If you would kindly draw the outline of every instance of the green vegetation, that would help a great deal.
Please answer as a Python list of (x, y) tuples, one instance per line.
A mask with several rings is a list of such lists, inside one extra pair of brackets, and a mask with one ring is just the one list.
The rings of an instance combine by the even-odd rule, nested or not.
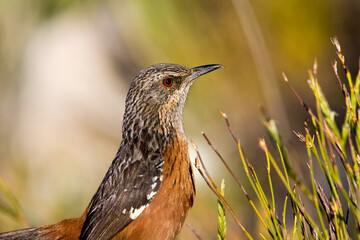
[(1, 197), (2, 195), (4, 199), (0, 198), (0, 213), (4, 213), (3, 214), (8, 216), (13, 220), (22, 224), (25, 226), (27, 225), (24, 215), (23, 211), (22, 211), (16, 198), (12, 193), (11, 191), (4, 181), (0, 175), (0, 189)]
[[(224, 240), (226, 235), (226, 224), (225, 211), (225, 207), (222, 201), (219, 199), (217, 203), (218, 211), (218, 226), (219, 224), (218, 233), (218, 240)], [(222, 179), (221, 186), (220, 191), (221, 189), (221, 195), (224, 196), (225, 192), (225, 181), (226, 180)]]
[[(346, 108), (345, 118), (340, 127), (335, 121), (335, 112), (331, 110), (318, 82), (317, 75), (317, 64), (315, 60), (313, 69), (309, 74), (308, 84), (315, 97), (316, 105), (316, 111), (312, 110), (302, 99), (289, 82), (284, 73), (284, 79), (309, 115), (309, 119), (304, 122), (304, 133), (294, 132), (300, 141), (304, 143), (308, 157), (299, 164), (307, 164), (309, 171), (309, 179), (301, 179), (279, 134), (275, 121), (267, 116), (263, 109), (263, 123), (277, 151), (275, 154), (270, 152), (265, 138), (259, 139), (259, 145), (265, 154), (268, 182), (268, 186), (261, 184), (255, 169), (247, 158), (242, 147), (239, 139), (235, 137), (226, 114), (220, 112), (226, 121), (229, 130), (237, 145), (245, 173), (260, 205), (257, 207), (224, 159), (211, 143), (207, 136), (203, 134), (207, 142), (219, 157), (242, 190), (255, 213), (265, 230), (260, 236), (265, 239), (360, 239), (360, 211), (359, 207), (360, 197), (360, 172), (359, 168), (360, 160), (360, 103), (359, 99), (360, 81), (360, 74), (353, 80), (346, 66), (338, 41), (334, 37), (332, 41), (335, 46), (347, 80), (347, 85), (342, 83), (337, 71), (337, 61), (333, 65), (333, 69), (344, 97), (344, 104)], [(195, 165), (212, 191), (216, 194), (249, 239), (258, 239), (259, 236), (251, 236), (234, 212), (229, 204), (210, 176), (204, 165), (196, 145), (192, 143), (198, 155)], [(277, 190), (273, 183), (272, 170), (276, 173), (287, 190), (287, 195), (283, 197), (283, 201), (279, 204), (279, 198), (275, 197)], [(326, 178), (325, 184), (320, 184), (319, 178)], [(219, 221), (219, 229), (223, 229), (223, 221)], [(267, 190), (271, 191), (269, 195), (264, 194)], [(311, 182), (310, 187), (304, 182)]]
[[(264, 239), (360, 239), (360, 212), (359, 208), (360, 196), (359, 188), (360, 184), (360, 172), (359, 168), (360, 160), (360, 102), (359, 98), (360, 84), (360, 73), (353, 79), (345, 64), (345, 59), (341, 52), (340, 45), (336, 39), (331, 39), (337, 50), (339, 59), (346, 76), (347, 84), (343, 84), (337, 71), (337, 61), (333, 65), (333, 69), (344, 97), (344, 105), (346, 109), (345, 119), (340, 126), (335, 121), (335, 112), (331, 110), (327, 100), (320, 87), (317, 76), (317, 62), (309, 73), (308, 84), (315, 97), (316, 107), (315, 112), (307, 105), (292, 86), (284, 73), (284, 80), (309, 115), (309, 119), (304, 122), (304, 133), (294, 132), (298, 139), (303, 142), (307, 153), (307, 159), (300, 163), (308, 165), (310, 181), (301, 179), (281, 138), (274, 120), (268, 117), (263, 109), (263, 123), (277, 152), (272, 154), (264, 138), (259, 139), (259, 145), (265, 154), (268, 181), (268, 185), (261, 184), (255, 169), (245, 154), (240, 141), (234, 134), (228, 119), (225, 113), (220, 112), (226, 122), (228, 129), (236, 144), (246, 176), (260, 206), (257, 206), (220, 153), (214, 147), (207, 136), (203, 133), (204, 138), (226, 167), (227, 171), (232, 175), (239, 187), (245, 195), (251, 207), (265, 231), (258, 234)], [(225, 239), (226, 230), (225, 207), (249, 239), (258, 239), (258, 236), (252, 236), (246, 229), (237, 216), (224, 196), (225, 188), (225, 181), (223, 180), (219, 189), (206, 169), (197, 146), (191, 142), (198, 155), (194, 164), (209, 187), (219, 198), (217, 205), (218, 213), (218, 240)], [(0, 212), (25, 226), (26, 222), (18, 202), (2, 179), (0, 177), (0, 192), (3, 197), (0, 201)], [(288, 191), (280, 204), (275, 196), (277, 189), (273, 183), (272, 171), (274, 171)], [(327, 181), (322, 186), (319, 180), (322, 176)], [(310, 187), (305, 182), (311, 182)], [(317, 167), (321, 171), (315, 171)], [(267, 190), (271, 194), (266, 194)]]
[[(360, 102), (359, 98), (360, 84), (360, 73), (353, 79), (345, 64), (345, 59), (341, 52), (340, 45), (336, 39), (331, 39), (337, 50), (339, 59), (346, 76), (347, 84), (343, 84), (337, 71), (337, 61), (333, 65), (333, 69), (344, 97), (344, 105), (346, 109), (345, 119), (340, 126), (335, 121), (336, 114), (331, 109), (325, 96), (322, 91), (317, 79), (317, 62), (309, 73), (308, 84), (315, 97), (316, 105), (315, 112), (307, 105), (292, 86), (284, 73), (284, 80), (309, 115), (309, 119), (304, 122), (304, 133), (294, 132), (298, 139), (303, 142), (307, 153), (307, 159), (300, 163), (308, 165), (310, 181), (301, 179), (281, 138), (274, 120), (268, 117), (263, 109), (263, 123), (277, 151), (275, 154), (270, 152), (265, 138), (259, 139), (259, 145), (265, 154), (268, 181), (268, 185), (261, 184), (255, 169), (245, 154), (240, 141), (234, 134), (228, 119), (225, 113), (220, 112), (226, 122), (228, 129), (236, 144), (246, 176), (260, 206), (257, 206), (220, 153), (214, 147), (207, 136), (203, 133), (204, 138), (220, 159), (245, 195), (251, 207), (266, 231), (258, 234), (264, 239), (360, 239), (360, 212), (359, 208), (360, 196), (360, 172), (359, 168), (360, 160)], [(237, 216), (224, 196), (225, 188), (225, 181), (223, 180), (219, 189), (206, 169), (197, 146), (191, 142), (198, 155), (194, 164), (209, 187), (219, 198), (217, 205), (218, 213), (218, 240), (225, 239), (226, 230), (225, 207), (249, 239), (258, 239), (258, 236), (252, 236), (246, 229)], [(0, 201), (0, 212), (18, 222), (26, 225), (24, 215), (19, 206), (18, 202), (2, 179), (0, 177), (0, 192), (3, 197)], [(281, 203), (277, 202), (279, 198), (275, 197), (277, 190), (273, 183), (272, 171), (277, 174), (287, 191)], [(327, 181), (321, 185), (319, 180), (322, 176)], [(305, 182), (311, 182), (310, 187)], [(321, 171), (315, 171), (317, 167)], [(266, 194), (268, 190), (270, 194)]]

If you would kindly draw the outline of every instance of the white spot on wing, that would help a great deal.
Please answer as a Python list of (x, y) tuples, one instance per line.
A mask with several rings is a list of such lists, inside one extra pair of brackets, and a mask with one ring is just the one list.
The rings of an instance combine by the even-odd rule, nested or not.
[(156, 182), (152, 184), (151, 187), (153, 189), (156, 187), (157, 183)]
[(124, 215), (126, 213), (126, 209), (125, 208), (122, 212)]
[(157, 192), (154, 191), (150, 192), (147, 196), (147, 198), (148, 200), (152, 198)]
[(130, 209), (130, 213), (129, 217), (133, 220), (137, 218), (143, 211), (147, 205), (144, 205), (136, 209), (132, 208)]

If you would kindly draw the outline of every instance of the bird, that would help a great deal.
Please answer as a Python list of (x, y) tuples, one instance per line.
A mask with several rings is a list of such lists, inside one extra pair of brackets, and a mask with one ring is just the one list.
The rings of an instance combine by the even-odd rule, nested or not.
[(189, 90), (196, 78), (224, 66), (217, 64), (211, 64), (190, 68), (181, 65), (166, 63), (153, 65), (139, 72), (131, 83), (126, 99), (122, 127), (122, 139), (118, 150), (106, 174), (83, 214), (79, 218), (67, 219), (55, 224), (12, 231), (0, 234), (0, 240), (38, 239), (45, 240), (52, 239), (79, 240), (135, 240), (139, 239), (156, 240), (170, 240), (175, 238), (180, 231), (188, 212), (193, 205), (195, 194), (195, 185), (193, 172), (188, 152), (188, 145), (182, 123), (182, 113)]

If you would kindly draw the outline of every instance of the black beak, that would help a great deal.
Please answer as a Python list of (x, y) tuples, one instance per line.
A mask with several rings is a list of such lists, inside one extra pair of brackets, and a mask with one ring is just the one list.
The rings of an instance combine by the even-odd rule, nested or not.
[(191, 67), (192, 74), (187, 77), (184, 81), (185, 82), (189, 82), (194, 80), (202, 75), (203, 75), (210, 72), (215, 70), (221, 67), (225, 67), (223, 65), (217, 64), (208, 64), (210, 65), (205, 65), (192, 68)]

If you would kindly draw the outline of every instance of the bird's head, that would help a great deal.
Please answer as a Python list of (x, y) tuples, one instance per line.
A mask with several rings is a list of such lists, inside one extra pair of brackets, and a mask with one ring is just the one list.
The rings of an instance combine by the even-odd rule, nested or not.
[[(158, 127), (165, 128), (178, 128), (182, 131), (181, 117), (184, 104), (190, 87), (194, 81), (200, 76), (222, 67), (222, 65), (216, 64), (207, 65), (190, 68), (175, 64), (158, 64), (141, 71), (132, 82), (127, 96), (124, 120), (127, 124), (136, 123), (142, 125), (148, 125), (155, 124), (154, 128)], [(156, 126), (157, 123), (161, 126)]]

